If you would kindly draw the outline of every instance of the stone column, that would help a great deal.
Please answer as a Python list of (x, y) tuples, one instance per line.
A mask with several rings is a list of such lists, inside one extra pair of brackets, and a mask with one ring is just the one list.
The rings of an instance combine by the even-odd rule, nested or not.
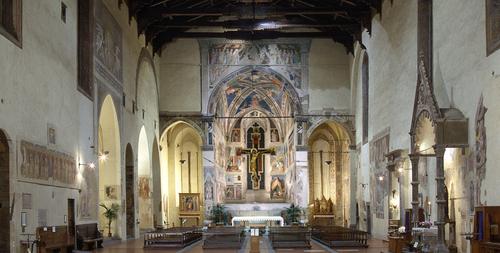
[(350, 218), (350, 222), (349, 226), (352, 227), (356, 228), (357, 226), (356, 213), (356, 206), (357, 200), (356, 196), (357, 190), (357, 167), (358, 155), (356, 151), (356, 146), (354, 145), (350, 145), (349, 147), (349, 151), (350, 173), (350, 210), (349, 214)]
[(411, 200), (412, 208), (412, 223), (413, 227), (416, 227), (418, 222), (418, 213), (419, 205), (418, 192), (419, 180), (418, 175), (419, 155), (417, 154), (409, 154), (410, 159), (412, 166), (412, 179), (411, 183), (412, 187), (412, 202)]
[(435, 176), (436, 184), (436, 191), (437, 195), (436, 199), (437, 209), (437, 221), (434, 222), (438, 229), (438, 235), (436, 247), (435, 252), (449, 252), (449, 251), (445, 244), (445, 209), (446, 201), (444, 191), (444, 179), (445, 181), (444, 172), (444, 160), (445, 146), (438, 144), (433, 146), (434, 150), (436, 159), (436, 178)]

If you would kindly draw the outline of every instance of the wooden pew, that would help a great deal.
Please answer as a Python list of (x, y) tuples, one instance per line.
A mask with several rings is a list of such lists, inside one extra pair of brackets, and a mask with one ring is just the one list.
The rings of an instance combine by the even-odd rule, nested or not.
[(269, 228), (269, 237), (271, 244), (273, 248), (311, 248), (311, 242), (310, 244), (311, 236), (311, 229), (308, 227), (304, 227), (290, 226), (288, 227), (273, 227)]
[(242, 247), (244, 236), (244, 232), (242, 227), (217, 227), (213, 228), (209, 228), (206, 232), (203, 233), (203, 249), (239, 249)]
[(96, 248), (102, 248), (103, 237), (101, 233), (98, 229), (97, 223), (92, 223), (88, 224), (84, 224), (78, 225), (76, 226), (77, 244), (77, 249), (82, 250), (92, 250)]
[(65, 253), (69, 253), (73, 251), (74, 245), (74, 237), (69, 235), (67, 226), (55, 226), (55, 231), (52, 226), (49, 227), (38, 227), (36, 231), (37, 236), (40, 240), (37, 246), (38, 248), (37, 253), (50, 253), (54, 252)]
[(354, 229), (346, 228), (338, 226), (314, 226), (312, 232), (312, 237), (316, 240), (330, 247), (369, 247), (367, 242), (368, 238), (368, 234), (366, 232)]
[(199, 227), (174, 227), (172, 228), (164, 229), (148, 232), (144, 235), (144, 248), (182, 248), (198, 241), (202, 239), (202, 233)]

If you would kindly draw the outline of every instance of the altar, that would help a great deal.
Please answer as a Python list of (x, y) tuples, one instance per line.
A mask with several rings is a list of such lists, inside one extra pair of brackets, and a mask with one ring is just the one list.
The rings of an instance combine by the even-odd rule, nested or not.
[(235, 222), (248, 222), (249, 224), (256, 223), (279, 222), (280, 226), (284, 226), (284, 219), (280, 216), (235, 216), (237, 217), (233, 217), (231, 222), (233, 227), (234, 225), (235, 227)]

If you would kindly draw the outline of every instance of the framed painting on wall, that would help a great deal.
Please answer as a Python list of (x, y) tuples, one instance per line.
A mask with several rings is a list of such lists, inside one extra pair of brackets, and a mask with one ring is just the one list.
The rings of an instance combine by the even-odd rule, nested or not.
[(199, 214), (200, 212), (200, 204), (201, 206), (200, 197), (200, 193), (179, 193), (179, 210), (181, 214)]

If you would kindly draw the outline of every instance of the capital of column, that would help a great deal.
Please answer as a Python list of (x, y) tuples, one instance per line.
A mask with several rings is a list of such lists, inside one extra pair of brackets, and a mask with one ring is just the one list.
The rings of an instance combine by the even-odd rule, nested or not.
[(411, 162), (417, 161), (417, 163), (420, 157), (420, 155), (418, 154), (412, 153), (408, 155), (410, 159)]
[(439, 144), (437, 144), (433, 146), (434, 151), (435, 155), (437, 158), (441, 158), (444, 157), (445, 149), (446, 149), (445, 145)]

